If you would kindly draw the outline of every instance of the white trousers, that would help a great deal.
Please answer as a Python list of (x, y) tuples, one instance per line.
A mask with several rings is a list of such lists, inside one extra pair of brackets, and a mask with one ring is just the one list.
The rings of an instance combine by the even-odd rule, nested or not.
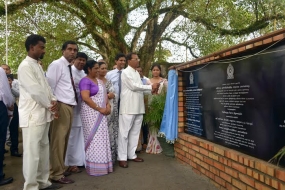
[(143, 118), (143, 114), (123, 114), (119, 115), (119, 122), (118, 143), (118, 160), (121, 161), (125, 161), (128, 159), (134, 159), (138, 156), (135, 153), (138, 143), (139, 136), (142, 122)]
[(83, 131), (82, 127), (71, 127), (66, 153), (65, 162), (66, 167), (67, 166), (84, 166), (85, 164), (85, 159), (84, 140)]
[(36, 190), (45, 188), (51, 185), (51, 181), (48, 181), (49, 177), (49, 141), (48, 137), (50, 122), (43, 125), (37, 125), (30, 121), (29, 123), (29, 127), (23, 128), (22, 127), (23, 143), (23, 173), (25, 181), (24, 186), (24, 190)]

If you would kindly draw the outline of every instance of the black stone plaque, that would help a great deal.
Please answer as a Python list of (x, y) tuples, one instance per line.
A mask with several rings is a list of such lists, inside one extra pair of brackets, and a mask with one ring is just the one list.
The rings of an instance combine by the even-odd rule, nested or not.
[(285, 144), (285, 46), (284, 42), (270, 48), (265, 51), (260, 52), (262, 49), (244, 53), (230, 59), (213, 62), (206, 66), (191, 67), (183, 72), (183, 77), (186, 82), (186, 86), (184, 90), (186, 113), (186, 121), (185, 132), (242, 152), (264, 160), (268, 160), (274, 156)]

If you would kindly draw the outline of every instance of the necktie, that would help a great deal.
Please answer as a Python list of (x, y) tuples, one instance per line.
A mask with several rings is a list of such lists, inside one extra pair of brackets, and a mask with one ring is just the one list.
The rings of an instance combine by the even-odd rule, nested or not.
[(119, 75), (119, 79), (118, 83), (119, 89), (119, 95), (118, 95), (120, 98), (121, 88), (121, 75), (122, 71), (120, 71), (122, 70), (118, 71)]
[(75, 98), (75, 99), (78, 104), (78, 99), (76, 91), (74, 82), (71, 69), (71, 65), (68, 65), (70, 73), (71, 82), (73, 87)]

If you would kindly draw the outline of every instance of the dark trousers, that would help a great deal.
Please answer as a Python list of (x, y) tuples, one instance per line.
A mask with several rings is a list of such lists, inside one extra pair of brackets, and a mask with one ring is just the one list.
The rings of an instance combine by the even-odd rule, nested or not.
[(143, 122), (142, 125), (143, 139), (143, 144), (148, 144), (148, 135), (149, 133), (148, 124)]
[(10, 149), (11, 153), (18, 152), (18, 137), (19, 131), (18, 133), (19, 122), (19, 118), (18, 107), (16, 103), (14, 105), (13, 117), (11, 121), (9, 126), (11, 142), (11, 146)]
[(9, 121), (7, 109), (3, 101), (0, 101), (0, 180), (4, 179), (3, 178), (3, 167), (4, 151), (6, 138), (8, 122)]

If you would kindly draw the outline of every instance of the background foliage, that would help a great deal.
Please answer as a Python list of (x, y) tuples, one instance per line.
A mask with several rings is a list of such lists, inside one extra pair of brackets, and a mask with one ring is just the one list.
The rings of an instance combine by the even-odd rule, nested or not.
[[(76, 40), (80, 46), (80, 50), (84, 51), (91, 57), (96, 59), (102, 56), (112, 66), (114, 62), (114, 56), (119, 52), (125, 53), (133, 51), (139, 52), (144, 73), (148, 72), (150, 65), (155, 61), (164, 61), (181, 62), (205, 55), (228, 47), (248, 39), (254, 38), (272, 31), (283, 28), (285, 23), (285, 0), (128, 0), (51, 0), (10, 0), (8, 6), (9, 34), (9, 64), (15, 71), (26, 54), (24, 47), (24, 41), (28, 34), (37, 33), (47, 38), (47, 47), (44, 62), (45, 68), (53, 60), (58, 58), (61, 54), (60, 49), (63, 42), (67, 40)], [(5, 62), (5, 14), (4, 1), (0, 1), (0, 50), (1, 62)]]

